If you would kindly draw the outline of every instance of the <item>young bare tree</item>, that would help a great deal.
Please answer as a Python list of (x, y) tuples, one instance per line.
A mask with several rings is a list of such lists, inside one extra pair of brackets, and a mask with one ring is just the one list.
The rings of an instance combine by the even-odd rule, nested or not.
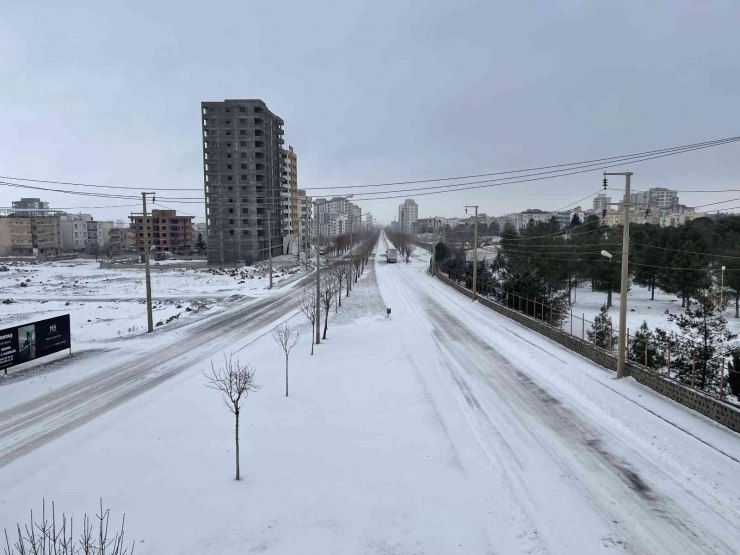
[(240, 414), (243, 402), (250, 392), (257, 392), (261, 387), (255, 380), (256, 370), (248, 364), (242, 365), (238, 358), (234, 360), (232, 354), (228, 357), (224, 356), (224, 366), (216, 369), (212, 361), (210, 373), (203, 372), (207, 382), (206, 386), (221, 393), (225, 404), (235, 417), (236, 480), (241, 480), (240, 469), (239, 430)]
[(286, 321), (276, 326), (272, 331), (273, 338), (277, 344), (281, 346), (285, 354), (285, 396), (288, 397), (289, 393), (289, 353), (298, 342), (301, 335), (299, 330), (288, 322)]
[(410, 256), (412, 255), (416, 248), (416, 247), (413, 243), (409, 241), (406, 245), (405, 256), (407, 265), (409, 262)]
[(129, 549), (124, 546), (124, 534), (125, 514), (122, 520), (120, 530), (111, 539), (109, 531), (110, 510), (103, 510), (102, 500), (100, 501), (100, 511), (96, 516), (98, 523), (96, 532), (86, 513), (83, 517), (82, 531), (77, 541), (73, 532), (73, 518), (62, 512), (61, 519), (57, 520), (55, 506), (52, 502), (51, 521), (47, 519), (45, 501), (42, 505), (41, 520), (35, 519), (31, 510), (30, 523), (21, 528), (21, 524), (16, 524), (16, 531), (10, 533), (18, 538), (11, 545), (9, 531), (5, 529), (5, 545), (3, 553), (9, 555), (132, 555), (134, 550), (134, 541)]
[[(330, 270), (339, 284), (343, 283), (345, 277), (349, 275), (351, 267), (347, 261), (342, 259), (337, 259), (334, 263), (330, 268)], [(341, 307), (342, 288), (340, 285), (337, 292), (338, 307)]]
[[(302, 288), (299, 300), (299, 307), (302, 312), (310, 322), (314, 331), (316, 316), (316, 293), (314, 287), (310, 285)], [(312, 341), (311, 346), (311, 355), (314, 355), (314, 347), (315, 335), (312, 330), (311, 336)]]
[(324, 326), (323, 334), (322, 338), (326, 340), (326, 336), (328, 327), (328, 316), (335, 294), (336, 296), (337, 288), (336, 278), (331, 274), (325, 274), (325, 278), (321, 281), (320, 294), (320, 300), (323, 305), (325, 311)]

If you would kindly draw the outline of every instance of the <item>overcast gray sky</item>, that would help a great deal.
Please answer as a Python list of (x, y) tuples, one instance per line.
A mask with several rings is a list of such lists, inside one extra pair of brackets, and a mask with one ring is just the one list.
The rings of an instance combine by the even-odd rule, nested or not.
[[(285, 139), (299, 155), (299, 186), (303, 188), (352, 185), (492, 172), (623, 154), (739, 135), (740, 93), (740, 4), (737, 0), (603, 1), (292, 1), (185, 1), (69, 2), (30, 0), (4, 3), (0, 26), (0, 105), (0, 175), (142, 187), (191, 187), (195, 197), (203, 193), (199, 102), (229, 98), (262, 98), (285, 122)], [(462, 215), (464, 204), (480, 204), (483, 212), (496, 215), (528, 208), (556, 209), (597, 189), (602, 177), (597, 173), (541, 182), (418, 197), (419, 215)], [(634, 187), (668, 186), (680, 189), (739, 188), (740, 143), (634, 165)], [(59, 208), (129, 204), (118, 201), (0, 187), (3, 207), (21, 196), (40, 196)], [(382, 221), (389, 222), (402, 198), (361, 203)], [(740, 194), (682, 194), (682, 201), (693, 206)], [(99, 219), (124, 218), (132, 208), (87, 209)], [(202, 216), (202, 205), (170, 203), (175, 208)]]

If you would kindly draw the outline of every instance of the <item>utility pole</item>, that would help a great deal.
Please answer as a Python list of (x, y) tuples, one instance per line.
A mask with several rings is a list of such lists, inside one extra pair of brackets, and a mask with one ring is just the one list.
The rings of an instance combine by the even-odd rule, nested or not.
[(627, 299), (628, 285), (629, 232), (630, 214), (630, 204), (631, 198), (630, 194), (631, 178), (634, 172), (626, 172), (606, 173), (605, 171), (604, 175), (621, 175), (626, 177), (625, 193), (623, 201), (624, 211), (624, 215), (622, 257), (621, 276), (620, 299), (619, 331), (618, 342), (617, 379), (624, 377), (625, 367)]
[(308, 270), (309, 262), (309, 243), (308, 238), (310, 234), (310, 222), (309, 218), (305, 218), (304, 227), (305, 227), (304, 234), (304, 243), (305, 265), (305, 269)]
[(320, 305), (320, 258), (319, 245), (321, 244), (320, 233), (320, 219), (317, 218), (317, 239), (315, 247), (317, 259), (316, 264), (316, 318), (315, 343), (319, 345), (321, 337), (320, 331), (321, 327), (320, 322), (321, 318)]
[(438, 220), (435, 219), (433, 222), (433, 230), (432, 253), (432, 263), (431, 274), (433, 278), (436, 274), (436, 255), (437, 233), (437, 226)]
[(272, 289), (273, 285), (272, 264), (272, 247), (271, 224), (271, 210), (268, 209), (267, 214), (267, 218), (268, 226), (267, 224), (268, 247), (269, 271), (269, 289)]
[(474, 235), (473, 258), (473, 285), (472, 289), (473, 293), (473, 300), (475, 301), (477, 297), (477, 264), (478, 260), (477, 253), (478, 225), (478, 206), (477, 205), (473, 206), (465, 206), (467, 214), (467, 208), (474, 208)]
[(148, 333), (153, 333), (153, 327), (152, 302), (149, 252), (149, 240), (148, 236), (149, 230), (149, 226), (147, 220), (147, 216), (146, 195), (152, 195), (152, 202), (155, 202), (155, 193), (150, 193), (142, 192), (142, 203), (143, 211), (142, 215), (143, 227), (144, 251), (145, 273), (146, 302), (147, 306), (147, 317)]

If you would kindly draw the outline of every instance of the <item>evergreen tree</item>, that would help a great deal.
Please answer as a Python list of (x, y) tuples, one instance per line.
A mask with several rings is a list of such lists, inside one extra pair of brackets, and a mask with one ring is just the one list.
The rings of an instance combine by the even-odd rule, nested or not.
[(647, 322), (644, 320), (642, 324), (630, 339), (629, 350), (629, 359), (634, 362), (640, 365), (647, 365), (648, 368), (655, 369), (661, 368), (665, 366), (666, 360), (662, 350), (653, 333), (648, 326)]
[(691, 362), (691, 356), (695, 357), (696, 365), (696, 387), (703, 390), (707, 389), (717, 391), (719, 383), (719, 375), (720, 361), (718, 357), (727, 355), (729, 342), (738, 336), (727, 329), (727, 322), (717, 306), (717, 296), (710, 291), (702, 291), (694, 296), (694, 308), (689, 304), (685, 314), (668, 314), (666, 318), (678, 326), (682, 335), (682, 340), (679, 344), (677, 350), (676, 369), (682, 382), (690, 383), (693, 375), (693, 366)]
[(731, 350), (732, 360), (728, 366), (728, 373), (727, 386), (730, 390), (731, 393), (737, 397), (740, 397), (740, 348), (735, 348)]
[(575, 213), (572, 218), (570, 224), (571, 227), (579, 226), (582, 223), (580, 217), (578, 213)]
[(448, 245), (442, 242), (438, 242), (435, 247), (435, 255), (436, 263), (439, 264), (445, 261), (450, 258), (451, 254), (450, 249)]
[(595, 318), (595, 320), (590, 330), (586, 330), (590, 342), (595, 343), (595, 345), (609, 351), (615, 350), (616, 346), (617, 336), (613, 334), (611, 317), (608, 312), (606, 304), (601, 307), (600, 313)]
[(204, 252), (206, 249), (206, 244), (204, 240), (203, 236), (201, 232), (199, 232), (196, 241), (196, 248), (197, 248), (199, 252)]
[(488, 230), (489, 234), (495, 236), (499, 236), (501, 232), (501, 229), (499, 223), (494, 220), (492, 220), (488, 225)]

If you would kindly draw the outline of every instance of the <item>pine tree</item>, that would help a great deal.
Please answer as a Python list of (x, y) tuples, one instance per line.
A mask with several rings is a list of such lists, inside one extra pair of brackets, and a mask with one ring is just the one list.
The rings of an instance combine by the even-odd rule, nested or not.
[(613, 332), (612, 321), (605, 303), (601, 308), (600, 312), (596, 317), (591, 329), (587, 331), (587, 335), (590, 341), (597, 346), (607, 350), (614, 350), (616, 346), (617, 337)]
[(629, 348), (629, 359), (638, 364), (652, 369), (656, 369), (664, 367), (666, 363), (665, 355), (656, 340), (655, 335), (650, 329), (644, 320), (642, 324), (630, 339)]
[(728, 374), (727, 385), (729, 388), (731, 393), (737, 397), (740, 397), (740, 348), (734, 348), (731, 353), (732, 359), (728, 366)]
[(201, 252), (205, 251), (206, 250), (206, 246), (202, 233), (199, 232), (197, 237), (196, 244), (197, 249)]
[(691, 357), (695, 357), (696, 365), (696, 387), (700, 389), (718, 390), (719, 382), (720, 357), (726, 355), (728, 351), (728, 343), (738, 336), (727, 329), (727, 322), (722, 313), (717, 307), (717, 297), (712, 291), (703, 291), (693, 296), (694, 306), (688, 306), (685, 314), (668, 314), (668, 320), (675, 323), (681, 331), (682, 339), (679, 343), (677, 351), (676, 367), (681, 381), (690, 382), (692, 378), (689, 373), (693, 374), (693, 366), (691, 362)]

